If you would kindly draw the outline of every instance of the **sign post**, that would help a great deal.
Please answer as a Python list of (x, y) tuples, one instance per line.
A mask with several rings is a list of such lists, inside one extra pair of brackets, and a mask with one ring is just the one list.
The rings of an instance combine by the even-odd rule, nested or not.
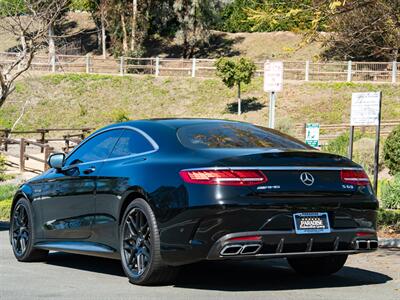
[(283, 62), (279, 61), (274, 62), (266, 61), (264, 64), (264, 92), (270, 92), (269, 103), (269, 127), (274, 129), (275, 123), (275, 113), (276, 93), (281, 91), (283, 87)]
[(350, 160), (352, 157), (353, 146), (354, 130), (354, 126), (376, 126), (375, 152), (374, 155), (374, 177), (373, 186), (376, 194), (377, 190), (378, 179), (379, 163), (379, 152), (380, 134), (381, 112), (381, 106), (382, 92), (368, 92), (366, 93), (353, 93), (352, 96), (351, 115), (351, 119), (349, 154)]
[(320, 124), (318, 123), (307, 123), (306, 126), (306, 136), (305, 143), (315, 148), (319, 147), (319, 142)]

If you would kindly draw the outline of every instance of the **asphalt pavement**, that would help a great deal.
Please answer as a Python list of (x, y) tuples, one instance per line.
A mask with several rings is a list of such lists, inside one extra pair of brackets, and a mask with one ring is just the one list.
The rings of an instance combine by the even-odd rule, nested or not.
[(129, 283), (122, 270), (119, 261), (93, 257), (60, 253), (51, 253), (46, 263), (20, 263), (15, 260), (8, 239), (8, 229), (0, 224), (0, 299), (133, 299), (275, 299), (388, 299), (400, 299), (400, 249), (381, 249), (374, 253), (350, 256), (345, 267), (333, 276), (317, 278), (308, 278), (297, 275), (290, 268), (284, 259), (244, 262), (207, 262), (184, 267), (174, 285), (150, 287), (135, 286)]

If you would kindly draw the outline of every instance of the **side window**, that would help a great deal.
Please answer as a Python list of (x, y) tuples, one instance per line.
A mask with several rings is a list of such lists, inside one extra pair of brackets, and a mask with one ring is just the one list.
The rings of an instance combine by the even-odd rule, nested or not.
[(154, 150), (154, 148), (148, 140), (141, 134), (135, 130), (125, 129), (113, 150), (110, 156), (110, 158), (120, 157), (129, 155), (142, 153)]
[(90, 139), (81, 146), (68, 157), (65, 164), (66, 166), (100, 160), (108, 158), (109, 155), (118, 139), (123, 131), (124, 130), (118, 129), (110, 130), (100, 134)]

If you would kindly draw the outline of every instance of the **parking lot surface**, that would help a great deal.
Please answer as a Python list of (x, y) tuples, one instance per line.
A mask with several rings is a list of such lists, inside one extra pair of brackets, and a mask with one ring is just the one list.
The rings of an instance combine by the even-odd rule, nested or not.
[(131, 299), (260, 299), (400, 299), (400, 250), (386, 249), (373, 253), (350, 256), (345, 267), (333, 276), (321, 278), (308, 278), (297, 275), (289, 267), (284, 259), (244, 262), (207, 262), (184, 267), (174, 285), (149, 287), (132, 286), (124, 275), (119, 261), (93, 257), (60, 253), (50, 253), (47, 263), (19, 263), (14, 259), (8, 239), (8, 228), (3, 225), (0, 229), (0, 299)]

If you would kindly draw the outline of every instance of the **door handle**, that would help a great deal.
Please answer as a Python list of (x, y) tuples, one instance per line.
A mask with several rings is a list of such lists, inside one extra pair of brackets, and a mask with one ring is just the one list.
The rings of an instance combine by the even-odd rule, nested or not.
[(95, 167), (91, 167), (89, 168), (84, 170), (83, 172), (84, 174), (88, 174), (92, 173), (97, 169)]

